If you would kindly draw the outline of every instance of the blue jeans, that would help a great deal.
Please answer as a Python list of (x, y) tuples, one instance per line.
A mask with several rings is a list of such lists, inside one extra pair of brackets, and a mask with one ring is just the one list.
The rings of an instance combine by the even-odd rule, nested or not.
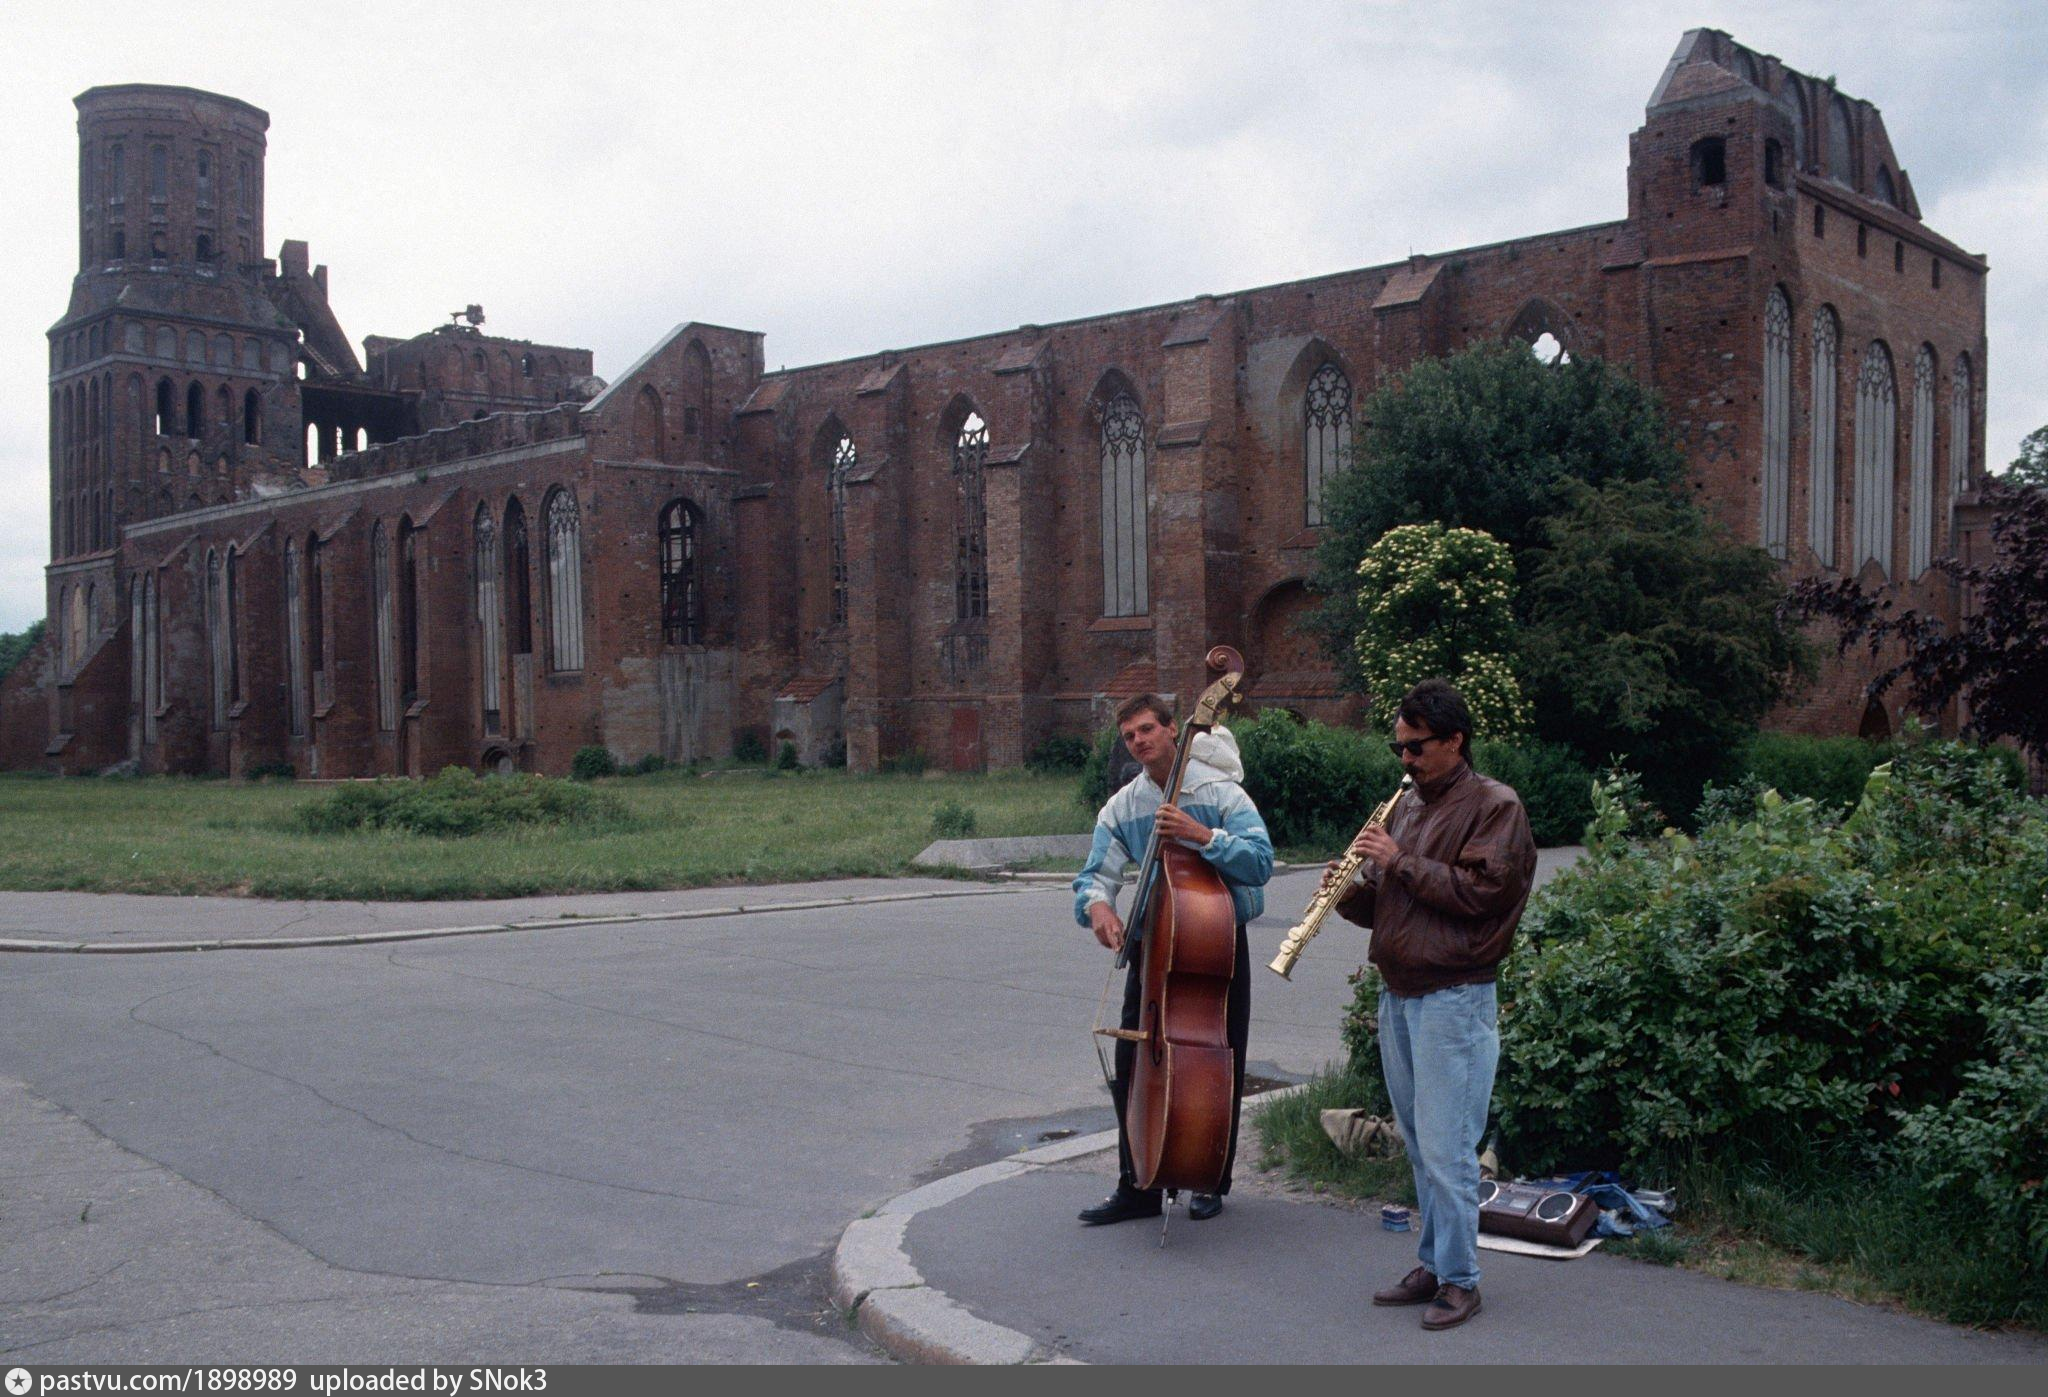
[(1420, 996), (1403, 998), (1383, 989), (1379, 1003), (1379, 1040), (1383, 1072), (1411, 1165), (1422, 1220), (1417, 1259), (1442, 1283), (1471, 1288), (1478, 1284), (1478, 1151), (1485, 1128), (1499, 1050), (1496, 985), (1487, 983), (1455, 986)]

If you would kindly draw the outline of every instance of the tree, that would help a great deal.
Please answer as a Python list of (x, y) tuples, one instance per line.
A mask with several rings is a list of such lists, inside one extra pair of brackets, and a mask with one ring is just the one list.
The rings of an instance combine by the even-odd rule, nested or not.
[(39, 618), (30, 624), (23, 632), (0, 634), (0, 679), (4, 679), (29, 652), (43, 636), (46, 624), (44, 619)]
[(1512, 607), (1514, 568), (1508, 548), (1481, 531), (1428, 524), (1392, 528), (1375, 543), (1357, 567), (1361, 628), (1355, 640), (1358, 663), (1377, 705), (1387, 709), (1415, 683), (1435, 675), (1457, 684), (1472, 713), (1477, 737), (1492, 738), (1517, 733), (1528, 726), (1528, 708), (1509, 662), (1516, 628)]
[(2022, 440), (2019, 454), (2011, 464), (2003, 479), (2007, 484), (2048, 488), (2048, 425), (2035, 430)]
[[(1993, 561), (1985, 565), (1965, 564), (1952, 556), (1936, 559), (1931, 567), (1975, 594), (1976, 608), (1951, 631), (1941, 618), (1911, 609), (1896, 612), (1897, 594), (1893, 586), (1867, 591), (1853, 579), (1806, 579), (1789, 590), (1783, 609), (1788, 619), (1830, 621), (1839, 628), (1838, 654), (1862, 642), (1876, 659), (1887, 645), (1897, 645), (1903, 657), (1875, 674), (1866, 691), (1875, 698), (1904, 680), (1910, 706), (1932, 719), (1958, 697), (1968, 700), (1969, 729), (1983, 740), (2010, 738), (2038, 757), (2048, 757), (2048, 596), (2048, 486), (2011, 482), (2028, 460), (2025, 448), (2011, 475), (1986, 482), (1982, 497), (1992, 508)], [(2037, 465), (2048, 445), (2048, 427), (2029, 435)]]
[(1781, 594), (1774, 561), (1760, 549), (1735, 543), (1697, 506), (1660, 483), (1639, 481), (1565, 487), (1563, 511), (1542, 521), (1545, 546), (1535, 553), (1526, 590), (1528, 612), (1516, 665), (1532, 699), (1538, 736), (1570, 745), (1595, 766), (1615, 761), (1640, 774), (1645, 792), (1666, 811), (1683, 819), (1696, 807), (1704, 782), (1727, 774), (1730, 762), (1795, 677), (1811, 668), (1810, 651), (1775, 608)]
[[(1486, 343), (1441, 359), (1422, 359), (1377, 390), (1364, 406), (1356, 464), (1327, 480), (1322, 497), (1324, 534), (1312, 587), (1325, 598), (1312, 624), (1350, 688), (1366, 689), (1353, 646), (1361, 625), (1355, 573), (1367, 550), (1388, 530), (1402, 524), (1431, 523), (1481, 530), (1508, 545), (1523, 583), (1545, 543), (1541, 521), (1557, 512), (1569, 482), (1654, 481), (1677, 485), (1685, 465), (1651, 389), (1595, 358), (1577, 358), (1555, 365), (1543, 363), (1523, 344)], [(1526, 617), (1529, 599), (1524, 591), (1518, 610)]]

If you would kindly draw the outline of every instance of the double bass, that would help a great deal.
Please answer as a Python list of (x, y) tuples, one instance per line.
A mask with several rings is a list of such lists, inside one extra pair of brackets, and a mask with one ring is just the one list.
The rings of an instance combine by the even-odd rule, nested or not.
[[(1132, 912), (1115, 965), (1123, 969), (1136, 954), (1142, 986), (1141, 1013), (1136, 1029), (1096, 1027), (1099, 1036), (1133, 1042), (1137, 1051), (1126, 1094), (1125, 1122), (1137, 1188), (1212, 1194), (1219, 1187), (1227, 1162), (1235, 1114), (1235, 1059), (1227, 1034), (1227, 1002), (1235, 965), (1236, 913), (1228, 885), (1201, 855), (1177, 841), (1163, 839), (1155, 825), (1140, 870)], [(1246, 661), (1236, 649), (1218, 645), (1207, 656), (1208, 669), (1222, 674), (1206, 689), (1180, 731), (1174, 765), (1164, 788), (1165, 804), (1178, 802), (1195, 735), (1215, 727), (1223, 710), (1237, 701)]]

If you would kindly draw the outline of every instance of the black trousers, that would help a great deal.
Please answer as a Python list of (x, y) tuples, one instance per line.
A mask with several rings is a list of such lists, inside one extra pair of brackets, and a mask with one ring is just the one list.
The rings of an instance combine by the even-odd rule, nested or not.
[[(1235, 966), (1227, 997), (1226, 1029), (1234, 1060), (1234, 1085), (1231, 1134), (1218, 1194), (1230, 1192), (1242, 1104), (1249, 1025), (1250, 957), (1245, 924), (1236, 926)], [(1118, 1039), (1115, 1049), (1115, 1071), (1112, 1094), (1119, 1125), (1119, 1188), (1134, 1192), (1134, 1172), (1125, 1120), (1128, 1086), (1138, 1044)], [(1133, 1030), (1140, 1026), (1143, 988), (1139, 961), (1135, 956), (1129, 964), (1119, 1027)]]

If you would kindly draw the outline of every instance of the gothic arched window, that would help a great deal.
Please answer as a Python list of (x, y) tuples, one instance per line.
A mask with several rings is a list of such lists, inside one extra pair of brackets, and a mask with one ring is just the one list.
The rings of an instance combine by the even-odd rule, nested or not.
[(673, 645), (697, 645), (703, 643), (702, 605), (699, 566), (699, 515), (687, 501), (676, 499), (663, 508), (659, 522), (661, 582), (661, 612), (664, 644)]
[(552, 645), (551, 668), (557, 672), (574, 672), (583, 668), (583, 638), (581, 584), (580, 514), (576, 499), (568, 490), (558, 488), (548, 496), (543, 509), (547, 536), (548, 618)]
[(957, 433), (952, 452), (952, 472), (955, 483), (955, 583), (957, 620), (985, 618), (988, 612), (988, 586), (984, 473), (989, 442), (988, 427), (979, 414), (970, 411)]
[(1760, 543), (1773, 558), (1787, 557), (1789, 526), (1789, 489), (1791, 382), (1791, 308), (1782, 288), (1773, 287), (1767, 298), (1765, 313)]
[(1875, 561), (1884, 572), (1890, 572), (1896, 480), (1896, 385), (1890, 353), (1882, 341), (1872, 341), (1866, 348), (1857, 378), (1856, 413), (1856, 461), (1852, 566), (1859, 570), (1866, 561)]
[(245, 444), (254, 445), (260, 444), (261, 430), (261, 419), (259, 398), (256, 390), (252, 388), (245, 392), (243, 403), (243, 428)]
[(1916, 355), (1915, 364), (1909, 469), (1908, 534), (1909, 548), (1908, 579), (1917, 579), (1925, 572), (1933, 560), (1934, 534), (1934, 449), (1937, 366), (1933, 348), (1923, 345)]
[(1971, 484), (1973, 407), (1971, 366), (1967, 355), (1958, 355), (1952, 368), (1951, 425), (1949, 440), (1949, 457), (1951, 496), (1960, 496)]
[(506, 505), (503, 546), (509, 651), (514, 656), (529, 655), (532, 651), (530, 563), (527, 524), (521, 502), (514, 496)]
[(1322, 493), (1329, 478), (1349, 463), (1352, 443), (1352, 393), (1349, 379), (1335, 362), (1324, 364), (1310, 380), (1304, 398), (1305, 524), (1313, 528), (1323, 524)]
[(227, 649), (225, 599), (226, 592), (222, 561), (218, 553), (209, 550), (206, 561), (205, 614), (209, 664), (209, 715), (211, 727), (217, 730), (225, 728), (227, 701)]
[(376, 647), (379, 729), (389, 731), (396, 728), (398, 714), (393, 574), (390, 538), (381, 520), (372, 527), (372, 580), (374, 627)]
[(419, 531), (408, 517), (403, 517), (399, 524), (396, 587), (399, 666), (398, 688), (402, 703), (409, 709), (420, 697)]
[(636, 452), (642, 459), (665, 460), (665, 415), (661, 395), (652, 385), (643, 385), (635, 399), (634, 422), (634, 444)]
[(185, 408), (186, 436), (191, 439), (198, 439), (203, 435), (204, 419), (204, 395), (199, 384), (195, 381), (188, 385)]
[(830, 624), (836, 626), (845, 624), (848, 612), (848, 567), (846, 533), (847, 482), (849, 474), (857, 463), (857, 451), (851, 435), (842, 435), (834, 449), (827, 477), (829, 516)]
[(1122, 391), (1111, 399), (1103, 411), (1100, 441), (1102, 512), (1103, 615), (1109, 617), (1141, 616), (1149, 611), (1148, 487), (1144, 449), (1144, 419), (1134, 396)]
[(474, 520), (474, 549), (475, 607), (480, 645), (481, 698), (485, 733), (494, 735), (500, 731), (502, 707), (501, 684), (503, 626), (499, 600), (502, 575), (497, 528), (487, 505), (479, 505)]
[(1827, 142), (1827, 175), (1835, 181), (1854, 187), (1853, 152), (1853, 114), (1845, 99), (1838, 95), (1830, 103)]
[(309, 702), (304, 625), (302, 555), (295, 539), (288, 541), (285, 556), (285, 606), (287, 626), (287, 646), (290, 732), (295, 736), (305, 734)]
[(1837, 440), (1839, 324), (1831, 308), (1823, 305), (1815, 314), (1812, 326), (1809, 444), (1809, 543), (1820, 565), (1834, 566), (1835, 504), (1838, 495)]

